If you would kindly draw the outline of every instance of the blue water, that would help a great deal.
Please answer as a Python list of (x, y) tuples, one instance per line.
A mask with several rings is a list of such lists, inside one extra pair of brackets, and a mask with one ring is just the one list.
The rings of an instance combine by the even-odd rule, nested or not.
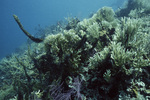
[(91, 12), (95, 12), (100, 8), (104, 6), (111, 6), (115, 9), (121, 6), (124, 0), (1, 0), (0, 3), (0, 13), (1, 11), (0, 18), (0, 59), (3, 57), (8, 55), (14, 52), (16, 48), (20, 46), (27, 41), (27, 38), (19, 28), (17, 24), (14, 20), (12, 15), (15, 14), (18, 16), (24, 26), (24, 27), (27, 31), (33, 35), (36, 33), (35, 27), (37, 27), (39, 25), (44, 28), (46, 26), (51, 25), (57, 23), (57, 21), (62, 20), (66, 17), (79, 17), (80, 19), (87, 18), (87, 17)]

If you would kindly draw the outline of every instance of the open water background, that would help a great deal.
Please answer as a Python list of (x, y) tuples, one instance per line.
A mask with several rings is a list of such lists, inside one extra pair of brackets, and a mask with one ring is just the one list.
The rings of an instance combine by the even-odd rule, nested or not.
[(119, 6), (120, 8), (125, 0), (1, 0), (0, 3), (0, 51), (0, 59), (11, 54), (12, 53), (20, 46), (24, 44), (27, 40), (27, 38), (20, 29), (14, 19), (12, 15), (15, 14), (18, 16), (21, 22), (26, 30), (33, 35), (36, 34), (37, 30), (35, 30), (36, 27), (40, 25), (40, 27), (44, 28), (45, 26), (52, 25), (57, 23), (57, 21), (63, 20), (67, 17), (77, 17), (81, 19), (86, 18), (88, 18), (88, 15), (96, 11), (104, 6), (111, 6), (115, 11)]

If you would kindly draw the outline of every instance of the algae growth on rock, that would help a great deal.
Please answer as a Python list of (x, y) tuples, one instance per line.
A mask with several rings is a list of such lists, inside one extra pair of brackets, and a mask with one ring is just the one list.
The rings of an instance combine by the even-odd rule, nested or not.
[[(58, 29), (55, 34), (51, 34), (49, 30), (45, 33), (45, 37), (41, 42), (41, 38), (39, 43), (33, 43), (36, 42), (33, 36), (27, 35), (33, 42), (27, 47), (29, 48), (25, 50), (20, 54), (14, 54), (9, 57), (2, 59), (0, 63), (0, 70), (2, 74), (0, 81), (1, 91), (0, 97), (4, 99), (10, 98), (13, 100), (35, 100), (39, 99), (44, 100), (99, 100), (103, 100), (121, 99), (119, 100), (129, 99), (133, 100), (138, 99), (149, 99), (150, 91), (150, 53), (149, 49), (150, 49), (149, 43), (150, 33), (149, 27), (150, 23), (148, 20), (150, 19), (149, 12), (149, 7), (143, 6), (147, 0), (128, 0), (127, 6), (119, 11), (115, 12), (109, 7), (104, 7), (98, 10), (91, 18), (85, 19), (81, 21), (77, 18), (73, 18), (69, 20), (68, 24), (61, 24), (64, 26), (56, 25)], [(137, 6), (130, 8), (129, 5), (139, 4), (143, 3), (141, 7)], [(134, 12), (135, 10), (138, 12), (136, 17)], [(128, 13), (123, 14), (127, 9)], [(16, 22), (20, 25), (20, 21)]]

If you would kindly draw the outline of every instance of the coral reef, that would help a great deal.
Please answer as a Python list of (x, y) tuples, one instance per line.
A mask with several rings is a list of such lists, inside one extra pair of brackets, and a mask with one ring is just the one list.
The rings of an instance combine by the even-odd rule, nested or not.
[[(133, 6), (133, 8), (128, 6), (115, 13), (110, 7), (104, 7), (100, 9), (90, 18), (79, 21), (78, 18), (72, 18), (67, 24), (62, 27), (56, 26), (57, 27), (55, 32), (46, 28), (44, 31), (46, 35), (44, 39), (40, 41), (34, 41), (33, 37), (28, 33), (24, 32), (28, 37), (36, 43), (29, 44), (28, 49), (24, 50), (22, 54), (14, 54), (9, 57), (5, 58), (0, 61), (0, 70), (1, 74), (0, 81), (0, 90), (3, 96), (0, 96), (3, 99), (8, 98), (11, 100), (87, 100), (120, 100), (129, 99), (133, 100), (137, 99), (141, 100), (150, 99), (150, 52), (149, 48), (150, 38), (149, 22), (150, 16), (146, 13), (148, 13), (148, 7), (143, 5), (147, 4), (142, 2), (146, 2), (147, 0), (143, 1), (139, 0), (128, 0), (128, 5), (136, 4), (137, 6)], [(141, 3), (144, 10), (144, 15), (128, 17), (128, 14), (135, 10)], [(127, 16), (123, 18), (121, 12), (126, 10), (124, 9), (129, 9), (131, 12), (127, 12)], [(17, 16), (13, 16), (22, 30), (24, 30)], [(120, 16), (118, 15), (120, 12)]]
[[(135, 16), (133, 17), (138, 17), (136, 16), (140, 17), (144, 15), (146, 15), (150, 13), (150, 4), (149, 0), (128, 0), (128, 2), (126, 3), (124, 8), (122, 9), (118, 9), (120, 10), (116, 13), (117, 15), (117, 16), (121, 17), (126, 16), (130, 15), (128, 14)], [(136, 11), (136, 15), (135, 13)]]

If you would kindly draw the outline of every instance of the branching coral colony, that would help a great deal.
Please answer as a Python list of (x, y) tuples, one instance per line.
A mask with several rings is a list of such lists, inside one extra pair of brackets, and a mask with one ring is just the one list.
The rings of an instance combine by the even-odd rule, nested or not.
[[(71, 20), (75, 23), (69, 22), (67, 26), (61, 31), (56, 34), (49, 34), (43, 39), (36, 38), (32, 36), (24, 29), (16, 15), (13, 16), (21, 29), (29, 38), (37, 43), (32, 43), (30, 47), (26, 50), (21, 55), (15, 54), (9, 57), (3, 59), (0, 63), (0, 70), (3, 76), (0, 78), (1, 84), (0, 82), (1, 92), (0, 97), (4, 100), (10, 98), (13, 100), (38, 100), (84, 100), (104, 100), (131, 99), (135, 100), (136, 98), (141, 100), (150, 99), (150, 53), (149, 49), (150, 49), (149, 43), (150, 33), (149, 27), (150, 23), (149, 21), (150, 17), (148, 11), (150, 10), (148, 6), (141, 6), (139, 10), (135, 5), (134, 8), (130, 8), (129, 5), (138, 4), (142, 2), (146, 2), (146, 0), (129, 0), (126, 8), (117, 12), (117, 14), (109, 7), (104, 7), (98, 10), (91, 18), (80, 21), (76, 18)], [(122, 15), (125, 10), (129, 11), (125, 17)], [(134, 10), (138, 11), (138, 16), (135, 16)]]

